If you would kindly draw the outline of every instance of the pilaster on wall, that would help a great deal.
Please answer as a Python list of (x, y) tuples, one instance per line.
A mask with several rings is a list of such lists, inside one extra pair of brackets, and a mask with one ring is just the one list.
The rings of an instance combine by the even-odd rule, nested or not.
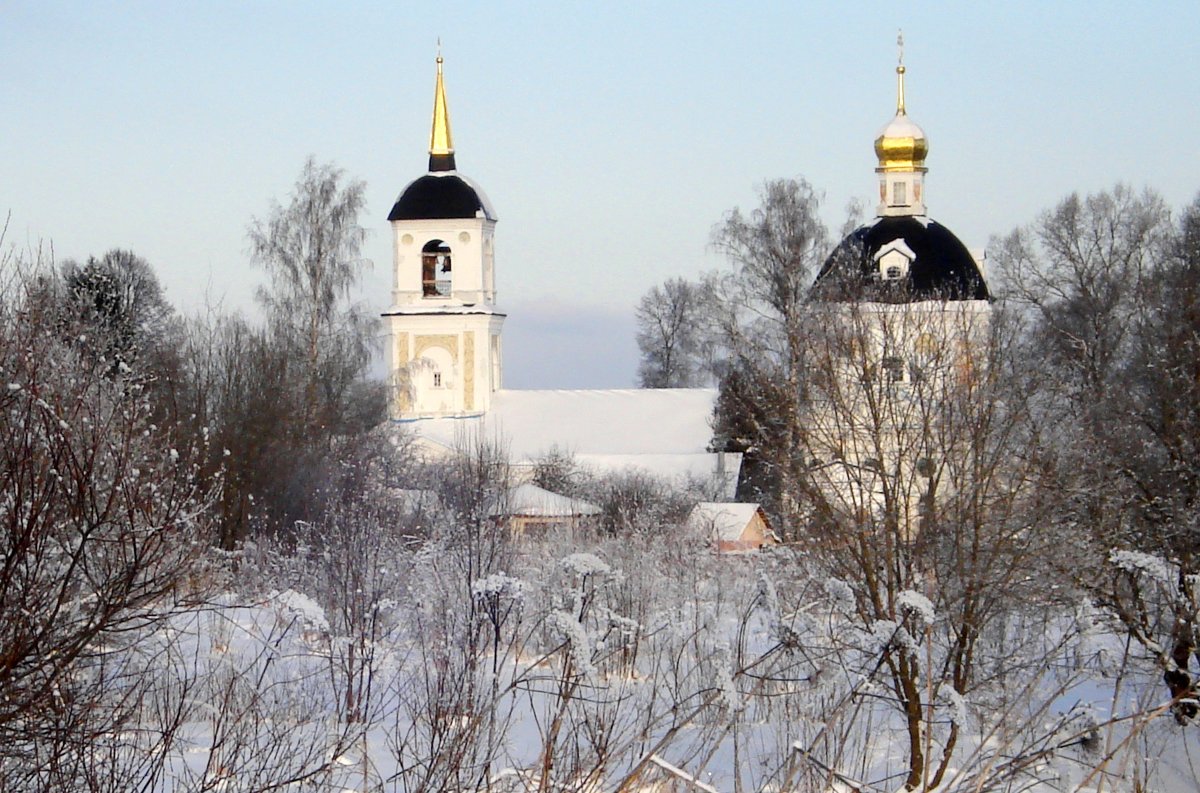
[(398, 313), (389, 316), (391, 339), (389, 346), (394, 395), (391, 401), (391, 417), (399, 419), (476, 415), (489, 409), (492, 393), (497, 391), (501, 368), (499, 340), (505, 315), (498, 313), (449, 313)]
[(475, 365), (474, 346), (475, 332), (466, 330), (463, 335), (463, 406), (465, 411), (473, 411), (475, 406), (474, 394), (475, 386)]
[(412, 411), (412, 396), (407, 382), (403, 382), (406, 378), (405, 368), (410, 360), (409, 349), (409, 333), (397, 332), (393, 334), (391, 370), (392, 385), (395, 395), (392, 408), (393, 415), (403, 415)]

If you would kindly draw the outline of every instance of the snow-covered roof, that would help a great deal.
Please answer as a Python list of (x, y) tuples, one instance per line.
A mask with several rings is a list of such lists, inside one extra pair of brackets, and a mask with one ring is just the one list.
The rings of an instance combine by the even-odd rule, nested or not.
[(529, 464), (555, 452), (573, 456), (578, 464), (600, 473), (638, 470), (662, 479), (716, 481), (723, 497), (732, 497), (741, 464), (741, 454), (718, 454), (706, 451), (712, 437), (711, 420), (717, 396), (716, 389), (615, 389), (611, 390), (499, 390), (492, 397), (491, 408), (486, 414), (467, 417), (412, 419), (399, 423), (425, 442), (450, 450), (469, 446), (473, 438), (500, 441), (514, 464)]
[(404, 423), (423, 437), (453, 449), (466, 437), (481, 430), (486, 439), (502, 438), (514, 460), (535, 459), (555, 450), (566, 453), (596, 455), (705, 453), (712, 436), (711, 419), (717, 395), (716, 389), (616, 389), (612, 390), (499, 390), (492, 397), (491, 408), (486, 415), (464, 418), (417, 419)]
[(907, 138), (907, 137), (923, 139), (927, 137), (922, 128), (910, 119), (907, 114), (897, 113), (880, 131), (877, 137)]
[(599, 514), (600, 508), (588, 501), (570, 498), (528, 483), (508, 489), (506, 503), (496, 506), (490, 513), (494, 515), (553, 517), (568, 517)]
[(711, 531), (716, 539), (733, 542), (739, 539), (743, 532), (758, 510), (760, 505), (755, 503), (700, 502), (694, 507), (687, 520), (687, 526), (703, 531)]
[(735, 492), (742, 459), (742, 453), (691, 453), (687, 454), (634, 454), (624, 455), (602, 454), (578, 454), (573, 457), (579, 466), (597, 474), (604, 474), (620, 472), (640, 472), (660, 479), (673, 480), (690, 480), (700, 482), (719, 480), (721, 497), (733, 498)]
[(499, 309), (485, 305), (462, 305), (451, 302), (454, 298), (447, 298), (443, 300), (423, 298), (425, 302), (413, 304), (395, 305), (380, 314), (382, 316), (405, 315), (487, 315), (506, 316), (505, 312)]

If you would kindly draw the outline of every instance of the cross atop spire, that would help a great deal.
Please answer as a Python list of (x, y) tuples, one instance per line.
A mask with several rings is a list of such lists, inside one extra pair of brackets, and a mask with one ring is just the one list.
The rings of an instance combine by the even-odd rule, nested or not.
[(897, 115), (906, 115), (904, 85), (904, 75), (906, 70), (903, 63), (904, 49), (903, 31), (899, 29), (897, 38), (898, 54), (898, 64), (896, 69), (897, 75)]

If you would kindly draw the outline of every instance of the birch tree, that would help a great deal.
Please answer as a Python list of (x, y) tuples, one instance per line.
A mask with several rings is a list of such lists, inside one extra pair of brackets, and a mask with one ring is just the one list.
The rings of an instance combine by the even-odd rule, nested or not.
[(249, 233), (252, 260), (266, 271), (271, 283), (259, 289), (258, 298), (268, 314), (271, 330), (277, 342), (292, 350), (298, 368), (294, 375), (302, 412), (298, 431), (306, 436), (324, 439), (342, 429), (348, 417), (346, 407), (370, 360), (375, 323), (361, 306), (352, 301), (353, 289), (369, 263), (360, 255), (365, 233), (358, 220), (364, 204), (365, 183), (347, 179), (343, 171), (329, 164), (319, 164), (310, 158), (305, 164), (287, 207), (274, 203), (268, 219), (253, 221)]
[[(828, 231), (819, 216), (820, 194), (803, 179), (782, 179), (765, 182), (759, 191), (760, 205), (747, 214), (735, 208), (712, 230), (712, 248), (729, 258), (731, 272), (710, 277), (705, 286), (713, 296), (724, 361), (723, 408), (738, 416), (768, 415), (776, 419), (768, 426), (742, 426), (751, 431), (748, 441), (758, 461), (772, 473), (767, 478), (777, 481), (783, 530), (796, 524), (797, 510), (793, 499), (801, 473), (797, 456), (803, 400), (808, 323), (807, 303), (812, 281), (829, 249)], [(729, 378), (735, 371), (741, 389), (729, 389)], [(727, 418), (717, 416), (718, 426)]]

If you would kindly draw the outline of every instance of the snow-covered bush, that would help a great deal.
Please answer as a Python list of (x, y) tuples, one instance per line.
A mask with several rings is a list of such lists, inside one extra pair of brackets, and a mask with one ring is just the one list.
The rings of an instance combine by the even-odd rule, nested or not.
[(213, 492), (197, 474), (204, 441), (154, 424), (154, 408), (130, 366), (117, 366), (83, 342), (86, 330), (65, 323), (48, 301), (45, 274), (22, 269), (9, 260), (0, 312), (0, 495), (0, 741), (0, 776), (15, 789), (44, 785), (72, 788), (85, 784), (103, 755), (106, 773), (120, 775), (118, 765), (129, 759), (138, 772), (153, 775), (156, 764), (139, 760), (109, 739), (141, 718), (140, 706), (150, 684), (129, 661), (147, 635), (178, 610), (202, 596), (208, 582), (200, 563), (209, 546)]

